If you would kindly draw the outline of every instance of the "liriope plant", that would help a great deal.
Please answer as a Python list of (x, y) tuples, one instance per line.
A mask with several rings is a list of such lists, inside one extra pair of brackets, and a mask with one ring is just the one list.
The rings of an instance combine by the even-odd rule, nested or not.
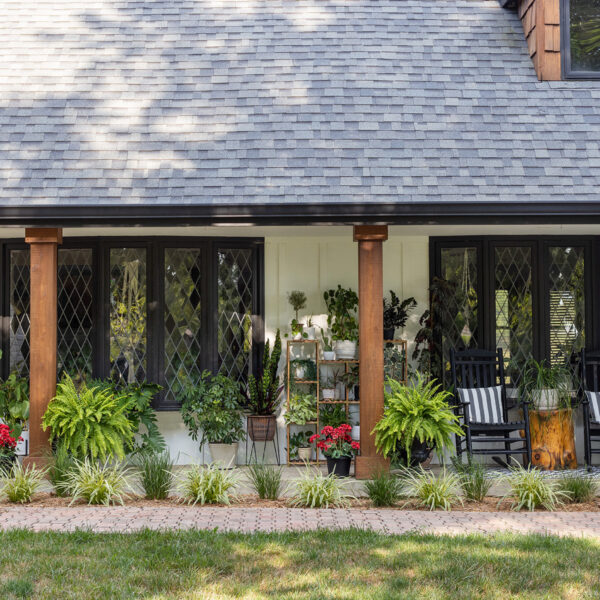
[(68, 374), (58, 386), (56, 396), (52, 399), (42, 420), (43, 429), (51, 429), (50, 440), (58, 439), (71, 454), (80, 459), (89, 458), (104, 460), (113, 457), (121, 459), (125, 456), (126, 451), (132, 449), (134, 437), (134, 428), (126, 414), (129, 406), (123, 399), (97, 387), (87, 387), (84, 382), (78, 390)]

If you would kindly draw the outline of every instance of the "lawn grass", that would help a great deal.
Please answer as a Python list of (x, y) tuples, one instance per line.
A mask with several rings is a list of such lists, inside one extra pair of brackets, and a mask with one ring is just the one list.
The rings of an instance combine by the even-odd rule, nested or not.
[(97, 534), (78, 532), (69, 534), (16, 531), (0, 534), (0, 598), (7, 600), (20, 598), (89, 600), (134, 598), (156, 600), (169, 598), (225, 600), (236, 599), (368, 600), (415, 599), (573, 599), (598, 598), (600, 586), (600, 544), (594, 540), (516, 535), (452, 537), (444, 536), (387, 536), (365, 531), (347, 531), (251, 535), (208, 532), (144, 532), (132, 534)]

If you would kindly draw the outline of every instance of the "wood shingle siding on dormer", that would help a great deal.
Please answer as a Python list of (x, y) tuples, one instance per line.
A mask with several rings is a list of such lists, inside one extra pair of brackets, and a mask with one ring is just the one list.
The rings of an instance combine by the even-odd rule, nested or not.
[(520, 0), (518, 11), (523, 27), (530, 56), (540, 80), (561, 80), (560, 27), (560, 0)]

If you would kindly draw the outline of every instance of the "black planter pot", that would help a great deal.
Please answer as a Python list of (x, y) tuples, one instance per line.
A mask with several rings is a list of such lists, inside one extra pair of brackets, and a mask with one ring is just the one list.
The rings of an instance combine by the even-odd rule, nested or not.
[(397, 453), (403, 465), (413, 467), (417, 467), (428, 459), (432, 452), (433, 448), (429, 446), (427, 442), (419, 442), (418, 440), (414, 440), (411, 449), (411, 454), (410, 465), (407, 465), (407, 455), (402, 444), (398, 443), (396, 447)]
[(354, 388), (354, 399), (355, 401), (359, 401), (360, 397), (360, 387), (359, 385), (355, 385)]
[(16, 461), (16, 455), (12, 455), (10, 456), (0, 456), (0, 471), (9, 471), (13, 468), (12, 467)]
[(384, 341), (386, 341), (393, 340), (395, 335), (395, 328), (391, 327), (393, 328), (384, 328), (383, 331), (383, 335)]
[(339, 477), (349, 477), (351, 463), (353, 458), (349, 456), (344, 456), (346, 457), (336, 458), (326, 457), (327, 459), (328, 474), (334, 474)]

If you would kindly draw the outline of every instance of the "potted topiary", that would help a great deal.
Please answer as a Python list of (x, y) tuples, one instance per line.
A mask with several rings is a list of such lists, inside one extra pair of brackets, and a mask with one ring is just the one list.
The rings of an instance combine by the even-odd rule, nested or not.
[(291, 331), (292, 339), (296, 340), (300, 340), (304, 338), (308, 338), (308, 334), (304, 332), (304, 326), (299, 319), (299, 311), (306, 307), (307, 298), (305, 293), (299, 290), (294, 290), (288, 293), (288, 301), (295, 313), (295, 317), (291, 323)]
[(412, 296), (401, 302), (394, 292), (390, 289), (390, 300), (384, 297), (383, 304), (383, 330), (384, 340), (391, 340), (395, 339), (395, 329), (404, 327), (408, 318), (409, 312), (413, 310), (417, 304), (416, 300)]
[(238, 445), (239, 441), (245, 438), (243, 426), (241, 401), (242, 397), (239, 384), (223, 374), (213, 375), (205, 369), (198, 384), (184, 386), (180, 397), (182, 418), (191, 435), (192, 439), (197, 440), (201, 433), (200, 448), (208, 442), (213, 462), (225, 467), (231, 468), (235, 465)]
[(16, 449), (19, 438), (15, 437), (7, 424), (0, 424), (0, 473), (3, 471), (9, 472), (12, 467), (16, 459)]
[(385, 392), (385, 403), (383, 416), (374, 428), (376, 449), (384, 456), (398, 459), (407, 466), (414, 466), (425, 461), (434, 449), (441, 458), (444, 448), (452, 446), (452, 435), (464, 435), (459, 420), (448, 403), (451, 393), (445, 390), (433, 380), (427, 382), (419, 372), (407, 385), (390, 378), (386, 379)]
[(286, 424), (304, 425), (309, 422), (314, 422), (317, 418), (317, 408), (316, 399), (314, 395), (310, 393), (296, 393), (289, 399), (289, 406), (284, 416)]
[(247, 394), (247, 406), (250, 412), (248, 416), (248, 433), (251, 440), (262, 442), (274, 440), (276, 430), (276, 419), (275, 412), (279, 406), (281, 393), (283, 389), (278, 374), (278, 367), (281, 354), (281, 343), (280, 332), (278, 329), (272, 351), (268, 339), (264, 347), (262, 363), (258, 376), (250, 375), (248, 379)]
[(355, 358), (356, 352), (356, 344), (358, 340), (358, 322), (356, 317), (356, 313), (358, 306), (358, 297), (354, 290), (343, 288), (339, 284), (337, 289), (332, 289), (324, 292), (324, 299), (327, 307), (328, 315), (327, 321), (332, 334), (332, 338), (335, 342), (335, 351), (337, 359), (346, 360), (351, 360)]
[(316, 444), (318, 449), (324, 454), (327, 460), (328, 473), (336, 475), (340, 477), (348, 477), (353, 456), (360, 450), (360, 442), (352, 440), (350, 435), (351, 427), (349, 424), (345, 423), (336, 428), (325, 426), (319, 434), (314, 434), (309, 441)]

